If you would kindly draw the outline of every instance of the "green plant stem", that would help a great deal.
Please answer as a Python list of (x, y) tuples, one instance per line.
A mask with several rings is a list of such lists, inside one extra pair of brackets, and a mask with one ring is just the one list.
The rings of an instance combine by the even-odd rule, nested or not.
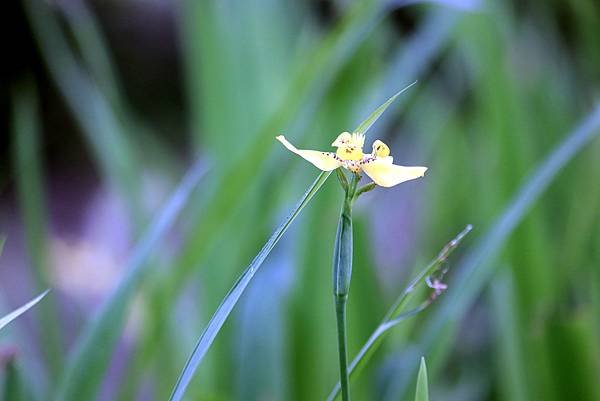
[(345, 174), (342, 170), (343, 169), (339, 168), (335, 170), (338, 177), (339, 181), (342, 186), (343, 189), (347, 192), (349, 187), (349, 183)]
[(346, 314), (347, 296), (336, 296), (335, 300), (337, 320), (338, 340), (338, 345), (340, 368), (340, 378), (342, 398), (345, 401), (350, 401), (349, 386), (349, 377), (347, 357), (347, 341), (346, 318)]
[(354, 196), (354, 199), (356, 199), (361, 195), (372, 190), (376, 188), (378, 186), (373, 182), (370, 183), (363, 186), (357, 190)]
[(342, 397), (343, 401), (350, 401), (349, 382), (349, 377), (347, 359), (347, 342), (346, 309), (352, 271), (353, 238), (352, 231), (352, 206), (355, 199), (357, 185), (361, 177), (356, 174), (353, 175), (352, 181), (348, 183), (343, 172), (338, 172), (338, 177), (344, 176), (340, 181), (345, 191), (345, 196), (339, 220), (334, 248), (333, 261), (333, 288), (336, 311), (338, 338), (338, 344), (340, 368), (340, 378)]

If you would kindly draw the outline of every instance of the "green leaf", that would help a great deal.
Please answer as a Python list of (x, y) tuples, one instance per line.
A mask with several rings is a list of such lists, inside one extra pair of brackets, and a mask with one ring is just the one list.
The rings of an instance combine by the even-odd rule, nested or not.
[[(25, 239), (26, 252), (30, 271), (32, 275), (35, 293), (51, 286), (48, 275), (49, 267), (47, 207), (45, 201), (43, 159), (41, 155), (41, 119), (35, 85), (31, 81), (27, 80), (14, 86), (12, 93), (13, 118), (12, 143), (13, 166), (17, 191), (20, 215), (22, 219)], [(40, 346), (50, 374), (58, 375), (61, 370), (64, 354), (60, 322), (58, 318), (57, 306), (54, 299), (50, 299), (41, 305), (37, 315), (40, 326), (44, 328), (44, 335), (40, 339)], [(57, 377), (51, 376), (51, 381)]]
[(18, 308), (4, 316), (0, 320), (0, 330), (12, 321), (21, 315), (34, 306), (45, 297), (50, 290), (47, 290), (35, 298), (24, 305)]
[(326, 181), (331, 172), (322, 172), (308, 189), (300, 200), (285, 219), (277, 228), (267, 242), (238, 279), (234, 285), (227, 294), (219, 306), (206, 327), (179, 377), (172, 394), (169, 400), (181, 400), (187, 387), (195, 372), (214, 340), (223, 325), (247, 286), (266, 258), (277, 243), (294, 220)]
[[(322, 172), (308, 189), (285, 220), (278, 227), (254, 259), (241, 275), (222, 301), (206, 327), (186, 363), (182, 372), (179, 377), (169, 400), (174, 401), (181, 400), (194, 374), (223, 325), (247, 286), (270, 252), (296, 217), (321, 187), (332, 172)], [(411, 84), (393, 96), (371, 114), (355, 131), (365, 133), (377, 120), (398, 95), (408, 88)]]
[(333, 294), (337, 297), (348, 297), (352, 273), (353, 240), (352, 219), (352, 206), (354, 191), (358, 181), (358, 175), (353, 175), (350, 192), (346, 191), (346, 196), (343, 203), (340, 215), (334, 244), (333, 259)]
[(489, 262), (500, 250), (508, 237), (522, 220), (533, 205), (541, 196), (556, 176), (578, 152), (584, 148), (592, 139), (600, 134), (600, 106), (597, 106), (575, 130), (570, 133), (538, 167), (522, 186), (517, 194), (491, 228), (473, 250), (466, 257), (457, 270), (456, 287), (461, 291), (450, 291), (448, 295), (449, 300), (438, 310), (425, 329), (424, 344), (434, 344), (438, 335), (443, 332), (444, 326), (451, 321), (456, 321), (465, 312), (484, 285), (494, 272), (496, 265)]
[[(233, 222), (231, 217), (246, 207), (245, 202), (251, 192), (247, 189), (256, 182), (258, 172), (263, 170), (273, 149), (282, 150), (273, 146), (275, 135), (286, 127), (293, 127), (306, 120), (306, 113), (321, 105), (328, 94), (337, 92), (332, 86), (344, 67), (350, 63), (349, 59), (369, 37), (368, 33), (383, 16), (378, 3), (370, 0), (355, 3), (326, 35), (300, 57), (295, 56), (292, 61), (293, 73), (288, 76), (289, 69), (284, 69), (286, 86), (276, 90), (277, 96), (268, 95), (277, 101), (267, 108), (255, 133), (252, 125), (247, 135), (248, 145), (239, 147), (243, 150), (243, 157), (236, 157), (222, 165), (221, 173), (214, 176), (214, 191), (208, 192), (206, 200), (189, 223), (190, 230), (168, 276), (152, 288), (149, 296), (151, 303), (158, 306), (149, 317), (148, 328), (132, 365), (145, 366), (158, 355), (157, 343), (165, 343), (167, 337), (169, 317), (181, 292), (191, 279), (192, 274), (205, 264), (214, 265), (208, 259), (209, 252), (215, 248)], [(210, 87), (205, 86), (209, 82), (200, 80), (204, 70), (201, 64), (191, 60), (210, 60), (211, 56), (221, 53), (221, 49), (205, 52), (199, 51), (197, 45), (214, 43), (217, 47), (228, 46), (231, 42), (210, 41), (212, 26), (199, 27), (198, 21), (204, 21), (212, 25), (218, 22), (207, 17), (208, 2), (192, 1), (179, 2), (184, 31), (183, 36), (184, 58), (187, 62), (188, 85), (194, 117), (191, 132), (206, 133), (202, 135), (203, 140), (226, 135), (223, 128), (230, 127), (221, 117), (232, 121), (231, 117), (242, 108), (229, 106), (232, 100), (230, 94), (236, 98), (235, 103), (242, 106), (245, 116), (249, 107), (243, 107), (245, 97), (236, 95), (240, 87), (235, 79), (229, 79), (234, 85), (234, 92), (223, 91), (223, 85), (214, 86), (214, 76), (210, 75)], [(218, 275), (229, 274), (230, 269), (238, 270), (243, 263), (230, 264)], [(139, 373), (127, 379), (129, 388), (140, 387), (131, 382), (141, 380)], [(222, 295), (215, 297), (213, 289), (202, 296), (217, 301)], [(223, 49), (228, 54), (238, 54), (234, 48)], [(247, 89), (247, 70), (242, 77), (246, 83), (240, 83)], [(157, 390), (168, 395), (173, 385), (169, 382), (168, 391)], [(282, 35), (270, 33), (269, 37), (282, 39)], [(219, 116), (208, 115), (218, 109)], [(221, 375), (213, 370), (210, 374), (216, 377)], [(198, 40), (198, 33), (203, 33), (203, 40)], [(226, 35), (231, 35), (231, 29), (227, 29)], [(207, 105), (206, 99), (211, 99), (211, 105)], [(211, 67), (220, 64), (212, 62)], [(269, 53), (274, 50), (269, 45)], [(225, 15), (227, 21), (232, 20)]]
[[(418, 293), (417, 289), (427, 284), (427, 279), (439, 272), (442, 266), (450, 255), (459, 245), (467, 234), (472, 230), (472, 226), (470, 224), (441, 250), (437, 257), (415, 277), (403, 291), (389, 310), (383, 320), (370, 336), (350, 365), (349, 371), (351, 379), (359, 373), (362, 366), (379, 346), (384, 337), (390, 330), (401, 322), (417, 314), (427, 308), (435, 299), (433, 296), (428, 298), (415, 308), (405, 311), (404, 309), (415, 294)], [(328, 401), (333, 401), (339, 396), (340, 388), (340, 383), (338, 382), (328, 397)]]
[(427, 368), (426, 367), (425, 359), (423, 356), (421, 359), (419, 373), (418, 372), (417, 384), (416, 388), (415, 401), (429, 401), (428, 388)]
[[(24, 8), (31, 25), (31, 28), (50, 76), (54, 80), (59, 91), (90, 146), (102, 173), (109, 178), (109, 183), (121, 194), (136, 222), (141, 220), (140, 195), (139, 164), (127, 136), (126, 128), (121, 120), (124, 116), (116, 115), (109, 100), (79, 62), (78, 57), (69, 45), (70, 41), (61, 26), (60, 22), (48, 3), (34, 0), (23, 1)], [(84, 56), (90, 52), (83, 50)]]
[(1, 399), (5, 401), (11, 400), (12, 401), (20, 401), (23, 399), (21, 389), (21, 382), (17, 368), (15, 365), (14, 356), (8, 360), (5, 366), (5, 376), (3, 388), (3, 396)]
[[(499, 253), (507, 239), (548, 187), (558, 174), (589, 142), (600, 134), (600, 106), (596, 106), (586, 117), (539, 165), (523, 185), (490, 229), (473, 249), (463, 260), (457, 268), (453, 288), (457, 289), (448, 291), (447, 297), (424, 327), (423, 331), (419, 337), (420, 341), (419, 347), (423, 350), (430, 349), (442, 341), (441, 336), (454, 336), (456, 332), (456, 324), (472, 304), (482, 289), (492, 277), (498, 265), (489, 262)], [(406, 393), (406, 384), (399, 391)]]
[(395, 99), (401, 94), (417, 83), (417, 81), (413, 82), (401, 90), (391, 97), (383, 104), (378, 108), (365, 120), (356, 128), (354, 132), (358, 133), (365, 134), (370, 128), (384, 112)]
[(182, 209), (187, 203), (206, 170), (202, 162), (197, 162), (187, 173), (160, 212), (155, 218), (135, 248), (124, 269), (127, 273), (118, 286), (115, 291), (103, 305), (100, 310), (87, 324), (78, 338), (73, 350), (70, 355), (58, 389), (55, 400), (66, 401), (88, 399), (93, 399), (110, 359), (115, 345), (123, 326), (127, 308), (135, 294), (136, 290), (146, 274), (149, 266), (146, 262), (152, 251), (159, 245), (159, 241), (169, 229)]
[[(364, 41), (366, 32), (372, 28), (374, 21), (380, 17), (377, 5), (371, 1), (362, 1), (350, 7), (346, 15), (310, 56), (310, 62), (304, 64), (298, 75), (293, 78), (284, 100), (274, 113), (267, 119), (254, 140), (245, 152), (245, 156), (230, 164), (229, 168), (220, 176), (218, 189), (209, 197), (203, 210), (211, 212), (202, 213), (202, 222), (196, 222), (194, 232), (189, 238), (172, 274), (164, 285), (171, 301), (186, 282), (192, 271), (192, 267), (200, 264), (214, 238), (218, 236), (223, 226), (222, 222), (229, 216), (238, 204), (239, 194), (255, 176), (255, 172), (265, 161), (272, 144), (274, 135), (290, 124), (294, 117), (307, 109), (307, 104), (313, 103), (315, 99), (321, 99), (326, 88), (330, 86), (335, 76), (355, 48)], [(369, 124), (364, 123), (358, 126), (370, 126), (383, 111), (382, 107), (368, 118)], [(192, 1), (187, 4), (198, 4)]]

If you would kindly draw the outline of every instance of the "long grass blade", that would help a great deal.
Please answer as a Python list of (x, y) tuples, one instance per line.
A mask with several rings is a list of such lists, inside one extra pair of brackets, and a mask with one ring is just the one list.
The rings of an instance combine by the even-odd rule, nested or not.
[[(12, 93), (13, 117), (13, 144), (12, 151), (20, 216), (23, 222), (28, 266), (32, 274), (35, 292), (41, 291), (50, 286), (49, 270), (48, 227), (42, 159), (42, 133), (41, 120), (36, 88), (32, 82), (28, 80), (14, 87)], [(41, 325), (44, 329), (44, 336), (40, 337), (47, 371), (54, 380), (62, 366), (64, 353), (62, 343), (60, 327), (55, 299), (48, 299), (36, 312)]]
[(19, 376), (19, 372), (15, 363), (14, 356), (13, 354), (3, 367), (4, 373), (3, 387), (2, 391), (3, 395), (0, 399), (4, 401), (22, 401), (24, 398), (21, 389), (21, 381)]
[(533, 174), (529, 177), (503, 213), (479, 243), (465, 259), (457, 270), (456, 287), (461, 291), (448, 291), (448, 300), (436, 313), (427, 327), (423, 339), (424, 344), (432, 344), (443, 326), (453, 317), (462, 315), (485, 283), (494, 272), (494, 265), (488, 263), (499, 251), (507, 238), (546, 189), (557, 175), (577, 153), (595, 137), (600, 134), (600, 106), (597, 106), (575, 130), (570, 133), (538, 167)]
[(394, 100), (401, 94), (413, 86), (418, 82), (415, 81), (408, 85), (388, 99), (385, 103), (380, 106), (365, 120), (358, 126), (354, 132), (362, 134), (366, 133), (369, 129), (379, 118)]
[(7, 314), (0, 319), (0, 330), (3, 328), (15, 319), (21, 315), (34, 306), (39, 302), (47, 295), (50, 290), (46, 290), (35, 298), (22, 306), (18, 308)]
[(215, 312), (201, 336), (195, 348), (189, 358), (175, 386), (172, 394), (169, 400), (181, 400), (187, 387), (191, 380), (197, 368), (223, 325), (247, 286), (266, 258), (282, 236), (302, 210), (319, 190), (331, 173), (329, 172), (322, 172), (308, 189), (298, 203), (294, 207), (291, 212), (277, 228), (264, 246), (238, 279)]
[(429, 394), (428, 383), (427, 370), (424, 356), (421, 359), (419, 373), (418, 372), (417, 384), (416, 388), (415, 401), (429, 401)]
[[(357, 355), (353, 360), (349, 368), (350, 380), (360, 372), (360, 369), (378, 347), (386, 334), (394, 327), (403, 321), (414, 316), (428, 307), (435, 300), (437, 296), (428, 298), (415, 308), (405, 311), (404, 310), (414, 295), (418, 293), (418, 289), (428, 284), (429, 278), (435, 276), (440, 270), (450, 255), (460, 244), (466, 235), (472, 230), (472, 226), (470, 224), (441, 250), (436, 258), (415, 277), (403, 291), (389, 310), (382, 321), (362, 347)], [(339, 397), (341, 387), (339, 381), (328, 397), (327, 401), (333, 401)]]
[(32, 30), (50, 74), (75, 119), (80, 126), (104, 174), (123, 197), (136, 223), (140, 222), (142, 215), (139, 206), (139, 165), (127, 138), (124, 125), (120, 121), (104, 93), (89, 77), (69, 45), (69, 41), (49, 4), (35, 0), (25, 0), (23, 4), (31, 24)]
[(366, 34), (381, 16), (376, 3), (370, 0), (356, 3), (347, 13), (337, 26), (310, 55), (311, 62), (306, 64), (293, 78), (284, 100), (274, 113), (268, 118), (243, 156), (231, 164), (219, 179), (220, 185), (207, 202), (205, 209), (211, 212), (202, 214), (202, 223), (195, 224), (195, 230), (177, 263), (177, 268), (165, 285), (171, 293), (178, 293), (191, 273), (192, 266), (196, 266), (206, 254), (211, 241), (222, 228), (222, 223), (238, 205), (239, 194), (255, 176), (255, 172), (267, 159), (268, 152), (272, 145), (274, 134), (291, 125), (295, 118), (314, 105), (316, 99), (321, 100), (326, 90), (349, 57), (364, 40)]
[[(147, 332), (136, 362), (143, 366), (147, 364), (140, 359), (151, 360), (157, 355), (155, 344), (163, 338), (167, 329), (168, 315), (173, 308), (175, 301), (197, 266), (203, 265), (209, 252), (219, 239), (223, 237), (227, 221), (244, 206), (240, 199), (240, 194), (245, 198), (249, 183), (255, 182), (256, 172), (261, 170), (269, 158), (268, 154), (273, 148), (273, 136), (287, 127), (295, 128), (309, 109), (316, 107), (322, 102), (334, 79), (360, 44), (365, 41), (368, 32), (382, 16), (378, 2), (365, 1), (352, 6), (332, 31), (314, 46), (307, 57), (301, 57), (302, 63), (294, 62), (300, 67), (291, 78), (288, 90), (260, 125), (258, 132), (247, 134), (251, 140), (250, 145), (244, 147), (244, 157), (235, 159), (223, 166), (223, 173), (215, 179), (215, 188), (190, 224), (191, 230), (168, 278), (157, 284), (151, 294), (152, 302), (159, 305), (150, 318)], [(206, 18), (206, 7), (203, 2), (181, 1), (184, 28), (183, 40), (192, 48), (186, 54), (196, 58), (197, 31), (198, 15), (202, 14), (202, 20)], [(193, 109), (200, 110), (208, 105), (196, 96), (203, 90), (203, 96), (208, 96), (205, 85), (199, 85), (200, 81), (198, 74), (202, 72), (202, 67), (190, 59), (187, 68), (191, 93)], [(201, 115), (193, 120), (196, 132), (205, 132), (211, 118)], [(220, 100), (223, 93), (214, 91)], [(226, 44), (215, 42), (222, 46)]]
[(172, 225), (190, 198), (194, 190), (205, 173), (206, 169), (203, 163), (197, 162), (188, 172), (162, 209), (153, 221), (135, 248), (125, 268), (127, 273), (113, 293), (94, 318), (90, 320), (79, 337), (69, 358), (55, 399), (61, 401), (72, 401), (86, 399), (93, 399), (110, 359), (113, 350), (124, 323), (127, 308), (131, 301), (140, 283), (148, 271), (146, 261), (161, 239)]
[[(426, 325), (420, 338), (420, 350), (429, 349), (439, 342), (442, 334), (446, 336), (455, 334), (456, 324), (465, 313), (483, 287), (492, 276), (497, 265), (489, 263), (498, 253), (509, 236), (523, 219), (557, 175), (589, 142), (600, 134), (600, 106), (596, 106), (587, 116), (549, 155), (523, 184), (518, 192), (492, 227), (458, 266), (454, 286), (457, 290), (450, 289), (444, 302)], [(406, 393), (408, 383), (404, 382), (399, 388), (402, 393)]]
[[(281, 223), (261, 250), (235, 283), (213, 315), (195, 347), (178, 379), (171, 396), (169, 400), (176, 401), (181, 400), (194, 374), (212, 343), (243, 292), (262, 263), (296, 217), (326, 181), (331, 172), (322, 172), (308, 189), (285, 220)], [(411, 84), (393, 96), (377, 109), (356, 129), (364, 134), (377, 120), (398, 95), (408, 88)]]

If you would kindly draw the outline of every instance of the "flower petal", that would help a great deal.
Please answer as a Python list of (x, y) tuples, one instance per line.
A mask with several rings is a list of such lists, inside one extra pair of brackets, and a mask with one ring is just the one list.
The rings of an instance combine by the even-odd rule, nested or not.
[(338, 135), (338, 136), (331, 145), (331, 146), (336, 147), (340, 147), (346, 145), (351, 141), (352, 137), (352, 135), (348, 132), (342, 132), (342, 133)]
[(391, 187), (403, 182), (424, 176), (424, 174), (427, 169), (426, 167), (406, 167), (392, 164), (388, 158), (381, 159), (373, 159), (365, 162), (362, 166), (362, 170), (378, 185), (384, 187)]
[(330, 171), (334, 170), (342, 165), (342, 162), (338, 160), (334, 153), (311, 150), (302, 150), (298, 149), (293, 145), (282, 135), (276, 137), (287, 149), (300, 156), (321, 170), (326, 171)]
[(383, 142), (381, 140), (377, 140), (373, 143), (372, 148), (372, 155), (379, 158), (384, 157), (388, 157), (390, 154), (390, 150), (388, 146)]

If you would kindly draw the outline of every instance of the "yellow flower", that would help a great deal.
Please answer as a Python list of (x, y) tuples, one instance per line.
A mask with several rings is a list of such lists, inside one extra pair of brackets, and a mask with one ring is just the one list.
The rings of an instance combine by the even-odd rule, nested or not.
[(293, 145), (282, 135), (276, 137), (287, 149), (307, 160), (321, 170), (330, 171), (343, 167), (355, 173), (363, 171), (379, 186), (390, 187), (406, 181), (422, 177), (427, 169), (426, 167), (406, 167), (393, 164), (393, 158), (390, 154), (390, 149), (386, 144), (379, 140), (374, 141), (371, 154), (363, 154), (363, 148), (365, 140), (364, 134), (342, 132), (331, 145), (338, 148), (335, 153), (312, 150), (306, 150), (298, 149)]

